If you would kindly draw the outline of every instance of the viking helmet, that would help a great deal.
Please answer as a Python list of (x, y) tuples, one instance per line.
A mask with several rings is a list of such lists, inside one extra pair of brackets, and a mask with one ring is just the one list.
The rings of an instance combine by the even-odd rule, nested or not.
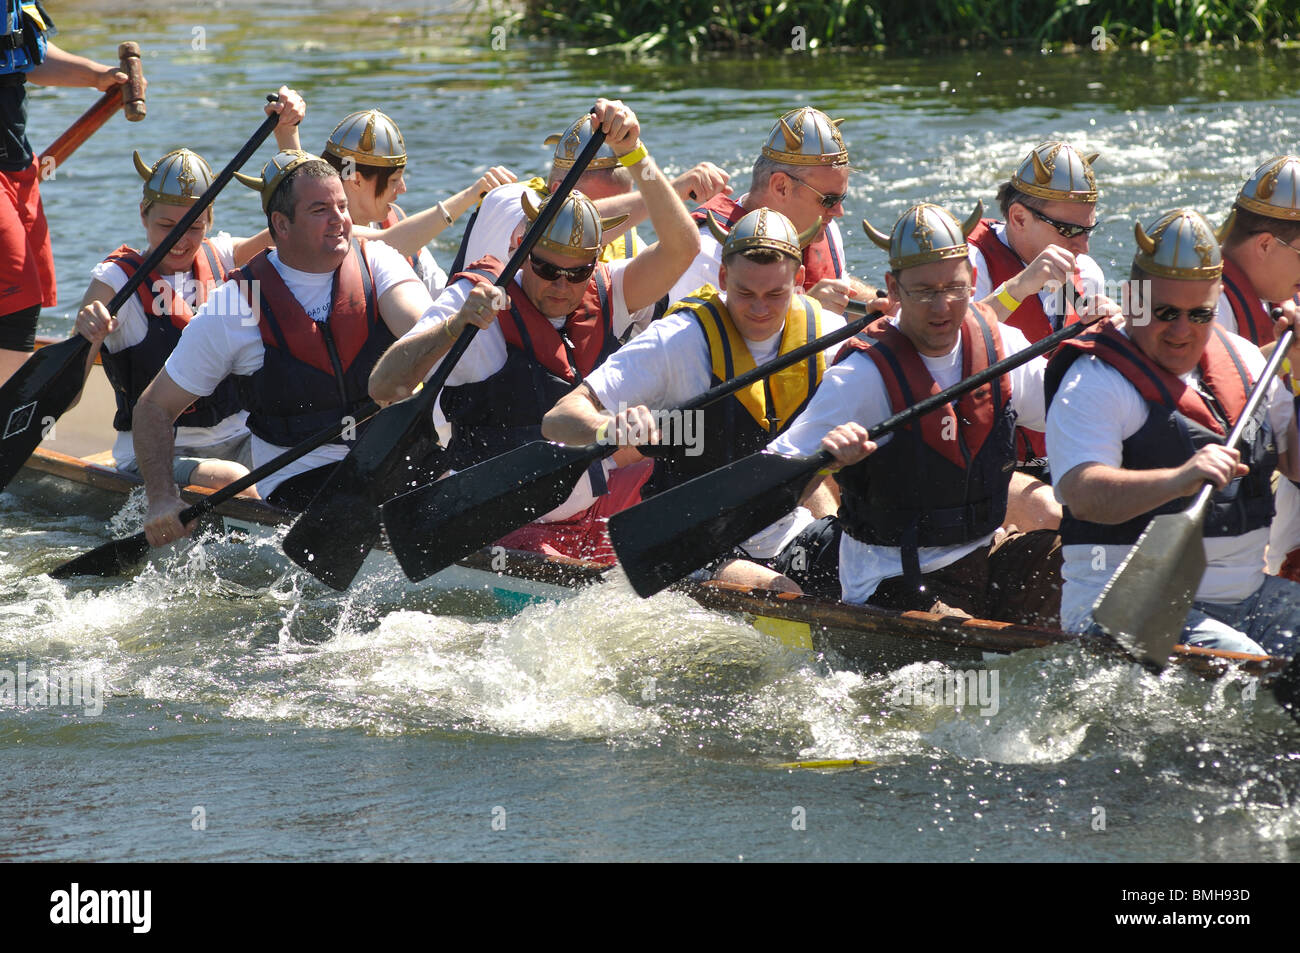
[(144, 181), (144, 198), (146, 202), (159, 202), (165, 204), (190, 206), (194, 204), (213, 182), (213, 173), (204, 159), (189, 149), (181, 148), (168, 153), (161, 158), (151, 167), (145, 164), (137, 150), (132, 153), (136, 170)]
[(771, 249), (802, 263), (802, 249), (808, 245), (821, 227), (820, 219), (802, 234), (797, 233), (794, 226), (786, 216), (770, 208), (759, 208), (743, 216), (727, 233), (709, 211), (707, 218), (709, 229), (722, 246), (722, 259), (755, 248)]
[(800, 107), (786, 113), (778, 119), (762, 149), (763, 155), (779, 163), (812, 166), (843, 166), (849, 163), (848, 153), (838, 127), (843, 120), (832, 120), (825, 113), (810, 107)]
[(982, 201), (978, 203), (965, 223), (959, 223), (949, 212), (937, 205), (925, 203), (912, 206), (897, 220), (889, 237), (875, 229), (864, 218), (863, 228), (872, 242), (889, 253), (890, 269), (896, 273), (911, 267), (954, 258), (966, 258), (969, 252), (965, 237), (977, 226), (983, 211)]
[[(552, 169), (556, 172), (572, 168), (578, 156), (589, 141), (593, 133), (590, 114), (586, 114), (568, 128), (563, 135), (552, 134), (546, 138), (544, 145), (555, 147)], [(618, 160), (609, 144), (602, 144), (588, 165), (588, 170), (611, 168), (618, 166)]]
[(267, 211), (272, 197), (284, 178), (295, 169), (308, 162), (323, 161), (319, 157), (300, 150), (285, 150), (278, 153), (264, 166), (260, 178), (235, 171), (235, 175), (241, 183), (261, 194), (263, 211)]
[[(543, 235), (538, 239), (536, 246), (568, 257), (596, 259), (601, 253), (603, 232), (624, 222), (628, 216), (623, 215), (608, 219), (601, 219), (594, 203), (579, 191), (574, 190), (570, 194)], [(526, 188), (521, 195), (521, 204), (529, 222), (535, 221), (542, 210), (551, 199), (550, 195), (538, 205), (536, 193)]]
[(1300, 156), (1283, 155), (1271, 158), (1258, 167), (1240, 190), (1236, 202), (1240, 207), (1266, 217), (1291, 221), (1300, 221)]
[(1189, 280), (1201, 280), (1219, 278), (1224, 267), (1220, 253), (1220, 243), (1231, 228), (1231, 216), (1217, 234), (1206, 218), (1198, 212), (1187, 209), (1177, 209), (1164, 214), (1144, 229), (1140, 221), (1134, 225), (1138, 251), (1134, 258), (1134, 265), (1150, 275), (1166, 278)]
[(335, 127), (326, 144), (324, 152), (340, 159), (352, 158), (358, 165), (385, 168), (406, 166), (406, 150), (403, 138), (395, 122), (384, 113), (375, 108), (350, 114)]
[(1015, 189), (1025, 194), (1048, 200), (1087, 203), (1095, 203), (1099, 197), (1092, 165), (1100, 153), (1084, 156), (1067, 143), (1060, 141), (1047, 141), (1030, 151), (1010, 181)]

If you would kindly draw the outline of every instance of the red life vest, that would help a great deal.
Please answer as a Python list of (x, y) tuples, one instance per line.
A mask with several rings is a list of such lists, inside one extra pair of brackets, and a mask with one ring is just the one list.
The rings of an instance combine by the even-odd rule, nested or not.
[[(1214, 324), (1199, 364), (1202, 385), (1213, 394), (1213, 405), (1202, 392), (1153, 362), (1109, 320), (1062, 345), (1050, 361), (1045, 380), (1045, 397), (1048, 408), (1074, 360), (1090, 354), (1118, 371), (1138, 392), (1147, 405), (1147, 418), (1136, 432), (1123, 441), (1122, 467), (1128, 471), (1181, 467), (1202, 445), (1220, 443), (1244, 408), (1254, 381), (1226, 331)], [(1265, 411), (1260, 410), (1261, 421), (1238, 447), (1249, 472), (1213, 495), (1204, 526), (1205, 536), (1236, 536), (1268, 525), (1274, 513), (1271, 477), (1277, 461), (1276, 440)], [(1059, 531), (1064, 544), (1130, 544), (1136, 541), (1153, 516), (1181, 511), (1188, 500), (1177, 499), (1119, 524), (1100, 524), (1079, 520), (1066, 506)]]
[(395, 338), (380, 316), (363, 240), (354, 239), (342, 264), (334, 271), (331, 310), (327, 322), (313, 321), (289, 289), (264, 250), (241, 269), (231, 273), (258, 318), (260, 335), (265, 348), (262, 368), (248, 376), (239, 378), (241, 399), (249, 413), (248, 425), (251, 432), (275, 446), (294, 446), (345, 415), (353, 413), (368, 401), (368, 380), (375, 363)]
[[(540, 313), (517, 282), (511, 284), (509, 306), (496, 315), (507, 346), (507, 363), (487, 380), (443, 388), (440, 404), (453, 429), (447, 466), (460, 469), (541, 438), (541, 419), (559, 399), (585, 378), (619, 346), (613, 323), (612, 277), (606, 264), (598, 262), (579, 304), (559, 331)], [(450, 280), (466, 279), (485, 286), (493, 286), (505, 266), (493, 256), (486, 256)], [(604, 492), (602, 470), (595, 491)]]
[[(190, 266), (196, 302), (192, 309), (185, 299), (183, 286), (180, 294), (155, 271), (137, 287), (137, 293), (146, 318), (145, 336), (141, 341), (116, 353), (101, 350), (101, 360), (115, 393), (117, 404), (113, 428), (124, 433), (131, 430), (134, 407), (145, 389), (163, 367), (195, 312), (206, 300), (211, 289), (225, 281), (226, 274), (215, 246), (210, 240), (204, 239)], [(210, 395), (197, 400), (182, 412), (177, 425), (189, 427), (211, 427), (240, 410), (234, 382), (228, 378)], [(138, 271), (144, 260), (141, 253), (123, 244), (104, 260), (115, 264), (129, 277)]]
[[(823, 230), (822, 236), (803, 250), (803, 263), (805, 270), (803, 289), (808, 292), (820, 279), (844, 278), (845, 274), (844, 264), (836, 252), (827, 230)], [(706, 227), (708, 212), (712, 211), (716, 220), (728, 231), (747, 213), (742, 206), (728, 196), (720, 194), (708, 202), (697, 207), (690, 215), (700, 228)]]
[[(1014, 452), (1014, 418), (1010, 379), (1005, 374), (943, 407), (896, 431), (886, 445), (860, 463), (835, 473), (841, 488), (840, 522), (849, 535), (865, 544), (900, 548), (905, 577), (919, 585), (919, 547), (956, 545), (983, 538), (996, 529), (1005, 518)], [(880, 319), (841, 350), (840, 361), (855, 351), (863, 351), (881, 374), (894, 413), (940, 391), (912, 342), (887, 319)], [(990, 310), (972, 302), (962, 325), (961, 338), (963, 379), (991, 365), (1004, 356), (998, 323)]]
[(1223, 256), (1222, 286), (1236, 321), (1238, 335), (1249, 340), (1258, 347), (1275, 341), (1273, 322), (1269, 315), (1271, 305), (1263, 302), (1244, 270), (1228, 257)]
[[(196, 310), (205, 303), (211, 290), (224, 282), (227, 276), (216, 247), (210, 239), (203, 239), (190, 266), (196, 297), (194, 308), (155, 270), (137, 288), (136, 292), (146, 317), (168, 317), (177, 329), (183, 330), (192, 318)], [(124, 243), (104, 260), (115, 263), (129, 276), (136, 273), (144, 261), (144, 255)]]
[[(1003, 376), (962, 396), (955, 407), (951, 403), (920, 418), (921, 435), (925, 443), (958, 467), (966, 468), (969, 458), (978, 455), (994, 426), (993, 408), (1006, 406), (1011, 398), (1010, 377)], [(897, 413), (925, 398), (941, 391), (912, 342), (885, 316), (870, 324), (862, 335), (846, 342), (837, 356), (836, 364), (854, 350), (864, 351), (876, 365), (886, 386), (893, 412)], [(995, 317), (982, 306), (973, 303), (964, 320), (961, 335), (963, 379), (980, 372), (1004, 356), (1000, 334), (990, 333), (993, 351), (985, 347), (986, 331), (997, 323)], [(943, 432), (958, 421), (968, 454), (964, 455), (958, 441)], [(902, 380), (895, 371), (902, 370)]]

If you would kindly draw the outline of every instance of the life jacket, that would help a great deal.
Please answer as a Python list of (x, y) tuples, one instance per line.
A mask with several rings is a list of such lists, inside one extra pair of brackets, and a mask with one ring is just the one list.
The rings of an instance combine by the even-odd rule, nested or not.
[[(981, 219), (967, 237), (967, 241), (979, 248), (983, 256), (991, 286), (995, 288), (1018, 274), (1027, 266), (1020, 256), (999, 238), (992, 226), (1000, 223), (992, 219)], [(1048, 317), (1039, 294), (1030, 295), (1007, 319), (1005, 323), (1022, 331), (1031, 343), (1037, 342), (1062, 326), (1077, 323), (1079, 319), (1070, 295), (1065, 296), (1063, 321), (1058, 326)], [(1046, 457), (1045, 436), (1042, 432), (1018, 427), (1017, 436), (1019, 461), (1025, 462)], [(1083, 296), (1084, 290), (1076, 274), (1071, 278), (1076, 295)]]
[(237, 379), (241, 401), (249, 412), (248, 429), (269, 444), (291, 448), (347, 416), (355, 416), (368, 401), (368, 378), (376, 362), (396, 339), (379, 314), (370, 268), (364, 254), (364, 240), (354, 238), (345, 259), (334, 273), (331, 297), (332, 307), (327, 321), (317, 322), (308, 316), (269, 259), (269, 249), (258, 254), (244, 267), (231, 272), (257, 317), (265, 354), (261, 369)]
[[(695, 413), (702, 414), (702, 431), (697, 436), (675, 431), (681, 418), (670, 417), (661, 423), (662, 445), (645, 452), (656, 459), (654, 472), (642, 491), (645, 498), (704, 474), (760, 450), (788, 428), (814, 394), (828, 365), (821, 351), (815, 357), (786, 368)], [(719, 291), (707, 284), (695, 294), (676, 303), (670, 314), (689, 313), (699, 325), (708, 343), (712, 388), (755, 368), (754, 358), (730, 316)], [(787, 353), (823, 335), (822, 310), (816, 299), (794, 294), (786, 315), (778, 355)]]
[(4, 0), (4, 18), (0, 28), (0, 76), (24, 74), (43, 63), (46, 57), (48, 37), (57, 34), (53, 21), (40, 3), (33, 0)]
[[(541, 420), (557, 401), (580, 383), (619, 346), (613, 323), (612, 277), (607, 266), (598, 262), (578, 307), (566, 319), (560, 331), (538, 311), (517, 282), (511, 284), (508, 308), (496, 314), (508, 353), (504, 366), (486, 380), (443, 388), (441, 399), (442, 410), (452, 427), (446, 466), (459, 470), (541, 438)], [(493, 256), (486, 256), (448, 282), (463, 279), (485, 286), (493, 286), (505, 265)], [(597, 462), (592, 471), (596, 496), (605, 492), (603, 470)]]
[[(1014, 456), (1014, 424), (1010, 376), (1003, 375), (945, 406), (894, 432), (889, 442), (861, 462), (835, 473), (842, 491), (839, 518), (845, 532), (866, 545), (900, 547), (905, 577), (914, 585), (920, 585), (919, 548), (953, 546), (981, 539), (994, 531), (1004, 521)], [(874, 363), (885, 384), (893, 414), (941, 391), (912, 342), (885, 317), (845, 344), (836, 361), (860, 350)], [(962, 379), (979, 372), (1005, 356), (995, 316), (986, 307), (972, 302), (961, 329)]]
[(1249, 340), (1258, 347), (1275, 341), (1273, 322), (1269, 315), (1271, 306), (1263, 303), (1253, 284), (1243, 270), (1228, 257), (1223, 256), (1222, 286), (1236, 321), (1238, 335)]
[[(803, 289), (808, 292), (819, 280), (845, 277), (844, 264), (831, 242), (828, 227), (821, 237), (803, 249), (802, 259), (805, 270)], [(716, 220), (728, 231), (746, 214), (746, 210), (736, 201), (725, 195), (720, 194), (709, 201), (697, 207), (690, 215), (701, 229), (707, 228), (707, 213), (712, 211)]]
[[(1089, 353), (1118, 371), (1134, 386), (1148, 406), (1147, 420), (1123, 445), (1122, 467), (1128, 471), (1182, 466), (1202, 445), (1222, 443), (1244, 407), (1254, 383), (1243, 360), (1226, 333), (1215, 324), (1199, 364), (1202, 385), (1214, 395), (1212, 400), (1151, 360), (1110, 321), (1063, 344), (1051, 361), (1045, 379), (1045, 396), (1048, 407), (1073, 362)], [(1206, 536), (1236, 536), (1270, 524), (1274, 511), (1271, 477), (1278, 459), (1275, 437), (1262, 407), (1260, 426), (1248, 430), (1239, 446), (1242, 461), (1250, 471), (1213, 495), (1203, 531)], [(1180, 498), (1114, 526), (1078, 520), (1065, 506), (1060, 531), (1063, 544), (1134, 544), (1153, 516), (1185, 510), (1188, 500)]]
[[(204, 238), (194, 257), (186, 283), (195, 293), (194, 308), (155, 271), (137, 287), (137, 293), (146, 321), (146, 335), (139, 343), (115, 353), (101, 350), (101, 360), (114, 391), (117, 404), (113, 425), (117, 431), (131, 431), (134, 406), (148, 385), (162, 368), (179, 341), (182, 332), (212, 290), (227, 279), (216, 245)], [(240, 410), (235, 381), (226, 377), (211, 395), (200, 398), (183, 411), (175, 424), (188, 427), (211, 427)], [(104, 260), (115, 264), (129, 277), (135, 274), (143, 263), (143, 255), (123, 244)]]

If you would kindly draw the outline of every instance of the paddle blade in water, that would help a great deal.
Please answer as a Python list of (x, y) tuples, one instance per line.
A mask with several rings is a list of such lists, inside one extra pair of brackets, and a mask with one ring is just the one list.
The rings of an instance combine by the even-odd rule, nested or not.
[(1166, 666), (1174, 646), (1180, 640), (1190, 605), (1206, 568), (1202, 529), (1204, 509), (1193, 507), (1198, 512), (1183, 512), (1158, 516), (1150, 524), (1107, 585), (1093, 609), (1093, 619), (1136, 658), (1150, 668), (1161, 670)]
[(829, 461), (826, 453), (800, 458), (764, 451), (669, 490), (610, 518), (610, 539), (636, 593), (646, 598), (671, 585), (794, 510), (810, 478)]
[(83, 337), (76, 335), (66, 340), (43, 348), (32, 355), (0, 388), (0, 490), (7, 486), (47, 433), (51, 423), (61, 417), (83, 386), (85, 358), (91, 344)]
[(369, 552), (380, 539), (381, 527), (378, 509), (365, 483), (349, 463), (352, 458), (348, 457), (338, 465), (328, 481), (287, 533), (282, 545), (283, 551), (300, 566), (334, 589), (344, 591), (350, 586)]
[(49, 574), (52, 578), (59, 579), (93, 575), (102, 577), (120, 575), (132, 569), (144, 559), (150, 548), (144, 533), (142, 532), (129, 537), (110, 541), (59, 566)]
[(597, 445), (570, 447), (538, 440), (386, 502), (381, 509), (391, 545), (405, 574), (413, 581), (420, 581), (557, 507), (567, 499), (587, 468), (595, 461), (609, 455), (616, 448)]

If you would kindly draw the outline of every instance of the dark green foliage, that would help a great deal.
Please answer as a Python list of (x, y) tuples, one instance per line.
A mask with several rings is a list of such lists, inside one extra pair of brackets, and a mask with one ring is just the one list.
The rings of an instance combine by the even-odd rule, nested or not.
[(1288, 41), (1300, 35), (1300, 0), (1093, 0), (1081, 3), (1077, 0), (944, 0), (923, 4), (902, 0), (785, 0), (777, 3), (749, 0), (527, 0), (523, 24), (528, 33), (643, 52), (659, 47), (799, 49), (884, 46), (901, 50), (947, 45), (1019, 43), (1038, 45), (1072, 44), (1097, 48), (1104, 38), (1112, 46), (1146, 43), (1158, 46), (1205, 43), (1258, 43)]

